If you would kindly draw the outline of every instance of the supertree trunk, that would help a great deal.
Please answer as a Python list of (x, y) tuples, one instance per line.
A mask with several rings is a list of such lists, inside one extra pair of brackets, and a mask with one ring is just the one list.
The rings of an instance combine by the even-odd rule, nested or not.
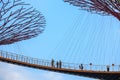
[(0, 45), (12, 44), (12, 43), (28, 39), (35, 37), (39, 34), (43, 32), (44, 28), (46, 22), (44, 17), (40, 12), (36, 10), (29, 6), (31, 5), (27, 4), (26, 4), (20, 0), (0, 0)]
[(112, 15), (118, 19), (119, 21), (120, 19), (120, 0), (64, 0), (64, 2), (68, 2), (73, 5), (79, 7), (81, 9), (86, 10), (90, 12), (104, 15)]

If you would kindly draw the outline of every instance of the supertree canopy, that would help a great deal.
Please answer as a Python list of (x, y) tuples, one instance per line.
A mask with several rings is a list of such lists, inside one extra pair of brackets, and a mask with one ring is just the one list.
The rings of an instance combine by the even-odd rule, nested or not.
[(111, 15), (115, 16), (119, 21), (120, 19), (120, 0), (64, 0), (64, 2), (68, 2), (73, 5), (79, 7), (80, 7), (80, 9), (86, 10), (90, 12), (96, 13), (104, 15)]
[(31, 5), (27, 4), (26, 4), (20, 0), (0, 0), (0, 45), (12, 44), (12, 43), (28, 39), (32, 38), (43, 32), (44, 28), (46, 22), (44, 17), (40, 12), (36, 10), (29, 6)]

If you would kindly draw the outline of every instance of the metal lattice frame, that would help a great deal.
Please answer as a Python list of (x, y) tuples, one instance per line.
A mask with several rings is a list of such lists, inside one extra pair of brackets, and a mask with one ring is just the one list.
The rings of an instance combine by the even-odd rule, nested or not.
[(116, 18), (120, 20), (120, 0), (64, 0), (64, 2), (68, 2), (73, 5), (79, 7), (84, 10), (86, 10), (93, 13), (96, 13), (104, 15), (112, 15), (116, 17)]
[(35, 37), (39, 34), (43, 32), (44, 28), (46, 22), (44, 17), (40, 12), (36, 10), (31, 7), (29, 7), (29, 4), (26, 4), (20, 0), (0, 0), (0, 45), (12, 44), (12, 43), (28, 39)]

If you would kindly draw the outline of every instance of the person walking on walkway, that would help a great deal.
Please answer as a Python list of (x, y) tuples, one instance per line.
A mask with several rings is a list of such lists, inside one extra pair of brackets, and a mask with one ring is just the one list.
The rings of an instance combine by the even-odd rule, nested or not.
[(59, 64), (59, 68), (62, 68), (62, 63), (60, 59)]
[(54, 60), (52, 58), (51, 65), (53, 68), (54, 66)]
[(106, 66), (107, 68), (108, 73), (110, 69), (110, 66), (109, 65)]
[(56, 64), (57, 68), (59, 68), (59, 64), (57, 60)]
[(83, 69), (83, 64), (80, 64), (79, 67), (82, 71)]

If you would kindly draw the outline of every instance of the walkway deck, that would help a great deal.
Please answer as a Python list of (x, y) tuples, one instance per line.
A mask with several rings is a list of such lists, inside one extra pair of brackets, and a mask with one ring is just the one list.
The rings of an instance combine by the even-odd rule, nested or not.
[[(61, 68), (57, 68), (55, 64), (54, 64), (54, 68), (51, 64), (51, 61), (45, 60), (34, 58), (29, 57), (17, 54), (15, 54), (3, 51), (0, 51), (0, 61), (1, 61), (5, 62), (19, 65), (28, 67), (40, 69), (45, 70), (53, 71), (62, 73), (74, 75), (87, 77), (99, 79), (104, 80), (120, 80), (120, 66), (118, 65), (113, 65), (109, 67), (112, 68), (110, 71), (106, 71), (106, 66), (104, 65), (98, 66), (100, 65), (88, 65), (84, 64), (84, 66), (83, 64), (84, 68), (83, 70), (79, 69), (79, 64), (63, 63), (62, 61), (62, 65)], [(57, 62), (53, 62), (55, 63)]]

